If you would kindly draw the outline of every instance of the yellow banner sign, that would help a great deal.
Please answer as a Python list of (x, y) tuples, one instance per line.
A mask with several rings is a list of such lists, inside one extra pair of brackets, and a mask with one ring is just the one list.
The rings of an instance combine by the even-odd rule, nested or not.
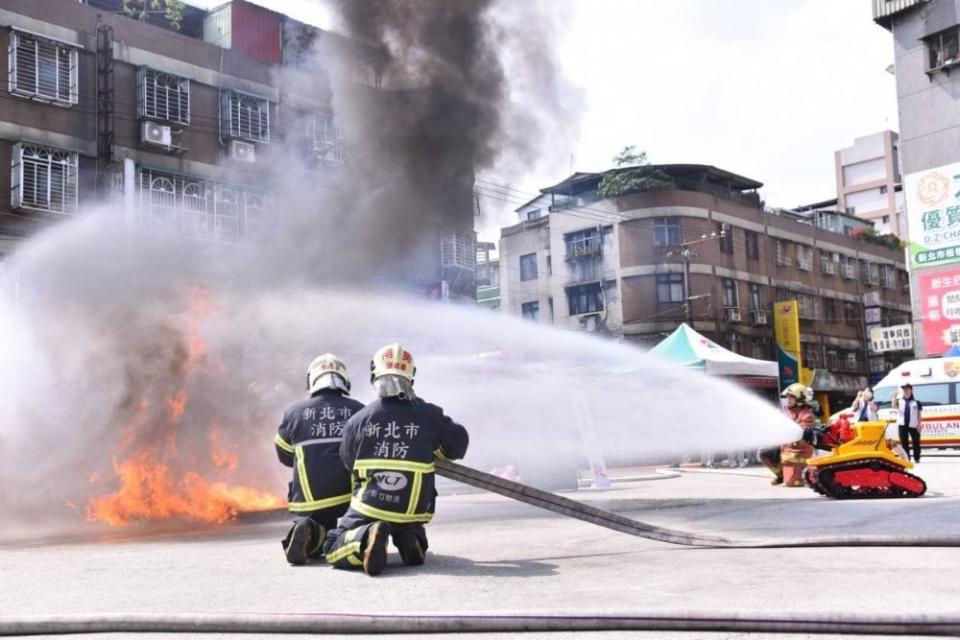
[(781, 390), (793, 383), (800, 381), (800, 374), (802, 365), (801, 354), (798, 303), (795, 299), (788, 301), (775, 303), (773, 312), (775, 338), (777, 345), (778, 363), (780, 371), (780, 386)]

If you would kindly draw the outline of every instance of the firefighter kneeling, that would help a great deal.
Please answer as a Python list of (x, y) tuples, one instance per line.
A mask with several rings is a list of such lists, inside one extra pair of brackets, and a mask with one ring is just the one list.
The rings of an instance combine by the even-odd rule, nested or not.
[(804, 438), (777, 448), (767, 450), (760, 452), (760, 459), (774, 474), (773, 485), (784, 484), (791, 487), (804, 486), (803, 471), (806, 466), (806, 460), (813, 456), (814, 448), (807, 436), (816, 424), (816, 417), (809, 403), (813, 394), (811, 388), (799, 383), (795, 383), (788, 386), (780, 396), (787, 398), (786, 415), (804, 430)]
[(340, 520), (337, 529), (328, 534), (324, 547), (327, 561), (339, 568), (361, 567), (368, 575), (375, 576), (383, 571), (387, 558), (387, 544), (391, 536), (405, 565), (420, 565), (424, 563), (427, 540), (423, 525), (431, 520), (435, 508), (434, 465), (435, 458), (454, 459), (463, 457), (469, 444), (467, 431), (444, 414), (441, 408), (418, 399), (413, 392), (415, 369), (412, 355), (396, 342), (377, 351), (371, 363), (371, 381), (378, 398), (352, 417), (346, 424), (340, 453), (343, 463), (353, 471), (356, 487), (347, 512)]
[(347, 419), (363, 408), (363, 404), (348, 397), (350, 385), (347, 368), (337, 356), (328, 353), (318, 357), (308, 366), (307, 387), (310, 397), (291, 406), (286, 411), (275, 439), (277, 453), (281, 463), (294, 468), (293, 478), (289, 485), (288, 511), (297, 516), (283, 543), (286, 558), (291, 564), (299, 565), (322, 557), (322, 546), (327, 532), (335, 527), (338, 519), (346, 510), (351, 497), (350, 475), (340, 461), (339, 454), (342, 432)]

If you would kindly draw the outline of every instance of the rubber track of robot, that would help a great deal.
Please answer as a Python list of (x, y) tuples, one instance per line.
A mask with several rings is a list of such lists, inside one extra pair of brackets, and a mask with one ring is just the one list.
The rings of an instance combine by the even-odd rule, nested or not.
[(563, 515), (627, 534), (667, 543), (689, 546), (720, 548), (854, 547), (859, 546), (906, 547), (960, 547), (960, 535), (919, 536), (849, 536), (760, 540), (733, 540), (717, 536), (710, 536), (659, 527), (639, 521), (558, 495), (505, 479), (446, 460), (437, 460), (436, 467), (437, 475)]
[[(926, 492), (926, 484), (922, 479), (893, 464), (879, 460), (856, 461), (833, 465), (826, 465), (818, 470), (815, 482), (808, 476), (808, 484), (816, 491), (821, 494), (835, 499), (906, 498), (920, 497)], [(873, 487), (857, 490), (844, 484), (837, 479), (837, 472), (855, 471), (860, 469), (872, 472), (880, 472), (885, 471), (890, 474), (898, 474), (914, 481), (922, 486), (922, 490), (916, 491), (904, 486), (896, 486), (895, 483), (888, 487)]]

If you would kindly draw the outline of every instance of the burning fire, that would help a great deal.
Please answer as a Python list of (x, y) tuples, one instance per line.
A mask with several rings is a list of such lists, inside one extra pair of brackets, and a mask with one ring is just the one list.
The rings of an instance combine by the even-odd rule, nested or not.
[(187, 518), (206, 522), (221, 523), (234, 519), (240, 512), (264, 510), (281, 507), (285, 504), (279, 496), (244, 486), (230, 486), (223, 482), (210, 483), (194, 471), (185, 472), (180, 478), (175, 478), (167, 465), (158, 461), (151, 450), (143, 450), (125, 460), (114, 463), (114, 469), (121, 482), (120, 488), (114, 493), (91, 500), (87, 505), (86, 516), (89, 521), (100, 521), (115, 526), (125, 526), (136, 521)]
[[(229, 484), (218, 477), (239, 467), (235, 446), (226, 443), (216, 418), (206, 427), (204, 441), (191, 433), (190, 396), (188, 389), (193, 382), (206, 376), (222, 375), (222, 366), (215, 358), (211, 358), (201, 330), (203, 319), (215, 309), (204, 287), (194, 286), (189, 290), (190, 308), (179, 321), (183, 329), (179, 353), (186, 353), (179, 366), (173, 368), (170, 391), (155, 398), (142, 397), (133, 406), (129, 420), (122, 428), (112, 467), (120, 486), (114, 492), (88, 500), (85, 512), (86, 519), (123, 527), (137, 521), (152, 521), (175, 518), (221, 523), (235, 519), (239, 513), (279, 508), (286, 504), (280, 495), (247, 486)], [(190, 438), (191, 446), (177, 447), (178, 433)], [(209, 448), (209, 463), (196, 450), (203, 445)], [(95, 472), (89, 478), (92, 484), (105, 480)], [(204, 470), (217, 475), (216, 480), (204, 478)]]

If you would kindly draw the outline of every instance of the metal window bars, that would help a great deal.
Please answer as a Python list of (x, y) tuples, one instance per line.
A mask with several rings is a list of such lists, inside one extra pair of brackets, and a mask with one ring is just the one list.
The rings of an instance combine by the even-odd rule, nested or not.
[(599, 228), (595, 228), (571, 233), (566, 235), (565, 239), (566, 249), (565, 260), (575, 260), (583, 258), (600, 257), (602, 254), (602, 236)]
[(12, 147), (11, 186), (11, 201), (14, 209), (26, 209), (67, 215), (76, 213), (78, 206), (78, 155), (74, 152), (59, 150), (18, 142)]
[(233, 91), (224, 91), (221, 95), (221, 123), (222, 131), (226, 137), (260, 143), (269, 143), (269, 101), (265, 98)]
[(188, 125), (190, 121), (190, 83), (189, 79), (166, 73), (147, 67), (140, 67), (137, 73), (138, 95), (138, 115), (143, 118), (148, 118), (177, 124)]
[(306, 119), (306, 134), (311, 153), (316, 160), (328, 164), (338, 165), (344, 163), (344, 144), (342, 132), (335, 122), (334, 116), (329, 113), (316, 113)]
[(36, 99), (69, 105), (78, 103), (77, 74), (78, 53), (76, 49), (57, 42), (13, 30), (10, 34), (8, 53), (8, 86), (11, 93)]
[(227, 242), (236, 242), (252, 237), (263, 228), (263, 215), (270, 197), (264, 192), (233, 185), (212, 182), (187, 176), (156, 171), (142, 167), (138, 172), (139, 217), (142, 223), (156, 230), (173, 232), (187, 238)]

